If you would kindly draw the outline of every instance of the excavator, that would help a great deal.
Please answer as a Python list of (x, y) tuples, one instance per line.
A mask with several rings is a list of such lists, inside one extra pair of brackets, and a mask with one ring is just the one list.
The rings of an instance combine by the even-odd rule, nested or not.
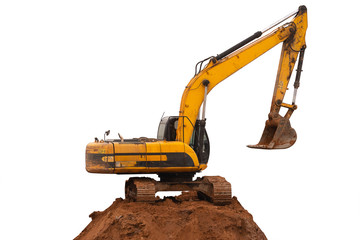
[[(97, 139), (86, 146), (86, 170), (91, 173), (128, 174), (157, 174), (160, 180), (143, 177), (133, 177), (128, 179), (125, 184), (125, 195), (128, 200), (140, 202), (154, 202), (156, 191), (189, 191), (196, 192), (198, 196), (208, 200), (218, 205), (225, 205), (230, 203), (232, 196), (230, 183), (220, 176), (206, 176), (193, 180), (194, 175), (206, 169), (210, 152), (210, 144), (208, 135), (205, 128), (206, 122), (205, 115), (207, 96), (214, 87), (228, 77), (277, 45), (282, 43), (280, 59), (270, 110), (261, 139), (256, 145), (247, 145), (251, 148), (262, 149), (283, 149), (291, 147), (295, 142), (297, 138), (296, 132), (291, 126), (289, 119), (297, 107), (295, 103), (297, 92), (299, 87), (305, 48), (305, 36), (307, 28), (307, 10), (306, 6), (300, 6), (297, 10), (289, 14), (262, 31), (258, 31), (244, 40), (220, 54), (210, 57), (199, 62), (195, 68), (195, 75), (186, 86), (181, 99), (179, 115), (162, 117), (158, 127), (157, 138), (140, 138), (124, 139), (119, 133), (119, 139), (106, 139), (110, 131), (106, 131), (102, 140)], [(291, 105), (283, 102), (294, 66), (298, 62), (294, 85), (293, 97)], [(282, 117), (279, 111), (283, 108), (288, 110)], [(284, 22), (291, 18), (290, 22)]]

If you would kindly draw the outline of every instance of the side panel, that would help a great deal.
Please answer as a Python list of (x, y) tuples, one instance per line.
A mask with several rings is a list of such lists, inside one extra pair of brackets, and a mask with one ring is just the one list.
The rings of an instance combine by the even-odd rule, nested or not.
[(196, 154), (190, 146), (181, 142), (171, 141), (158, 141), (154, 142), (141, 142), (123, 143), (119, 142), (91, 143), (87, 145), (86, 154), (86, 168), (88, 172), (95, 173), (116, 173), (120, 174), (133, 173), (155, 173), (178, 172), (196, 172), (205, 169), (206, 165), (199, 166), (199, 163)]
[(161, 142), (156, 142), (146, 143), (147, 149), (147, 166), (149, 169), (177, 167), (198, 167), (198, 164), (196, 155), (193, 155), (193, 150), (186, 149), (185, 144), (178, 142), (168, 142), (165, 141)]
[(139, 167), (146, 168), (146, 158), (147, 160), (146, 151), (146, 144), (142, 142), (136, 143), (116, 143), (115, 141), (114, 145), (115, 151), (115, 168), (126, 168)]
[(97, 143), (93, 142), (95, 143), (89, 143), (86, 148), (86, 170), (91, 173), (113, 173), (115, 168), (113, 150), (113, 145), (110, 143)]

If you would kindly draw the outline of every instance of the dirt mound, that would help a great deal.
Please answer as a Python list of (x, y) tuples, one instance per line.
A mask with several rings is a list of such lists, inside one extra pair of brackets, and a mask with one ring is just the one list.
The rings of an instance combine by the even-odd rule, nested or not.
[(267, 239), (263, 233), (253, 220), (252, 216), (242, 207), (235, 197), (233, 197), (231, 204), (224, 206), (216, 206), (206, 201), (193, 200), (184, 195), (177, 197), (166, 198), (163, 200), (159, 200), (155, 203), (144, 203), (130, 202), (120, 198), (115, 200), (109, 208), (101, 212), (97, 211), (90, 214), (92, 220), (86, 228), (74, 240), (79, 240), (134, 239), (155, 239), (153, 240), (170, 239), (179, 240), (184, 239), (188, 240), (195, 239), (229, 239), (252, 240), (265, 240)]

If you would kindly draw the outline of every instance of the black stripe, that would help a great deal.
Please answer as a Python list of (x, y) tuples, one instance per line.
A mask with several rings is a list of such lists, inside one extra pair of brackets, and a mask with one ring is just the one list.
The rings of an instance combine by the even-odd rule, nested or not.
[(107, 156), (113, 156), (110, 154), (96, 154), (86, 153), (86, 161), (89, 166), (98, 165), (103, 166), (105, 168), (109, 168), (114, 169), (115, 167), (115, 163), (113, 162), (106, 162), (102, 161), (102, 157)]
[[(129, 156), (144, 155), (166, 155), (170, 153), (148, 153), (144, 152), (146, 153), (116, 153), (113, 155), (118, 156)], [(110, 156), (113, 154), (107, 154)], [(104, 156), (106, 155), (105, 153)]]
[[(165, 152), (163, 153), (116, 153), (115, 156), (126, 156), (151, 155), (151, 156), (155, 155), (159, 155), (166, 156), (167, 160), (165, 161), (137, 161), (135, 167), (150, 167), (148, 168), (157, 167), (191, 167), (195, 166), (193, 160), (187, 153), (181, 152), (174, 153), (172, 152)], [(87, 153), (86, 156), (87, 161), (98, 164), (101, 163), (103, 166), (108, 168), (115, 167), (115, 162), (103, 162), (101, 159), (106, 156), (114, 156), (114, 154), (93, 154)]]
[(195, 166), (193, 161), (191, 157), (186, 153), (180, 153), (166, 153), (167, 160), (165, 161), (141, 161), (137, 162), (136, 166), (143, 167), (153, 168), (154, 167), (191, 167)]

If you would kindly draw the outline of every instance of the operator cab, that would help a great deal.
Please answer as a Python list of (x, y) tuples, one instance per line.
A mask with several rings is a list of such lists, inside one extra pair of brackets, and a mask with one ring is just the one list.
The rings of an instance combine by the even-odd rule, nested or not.
[[(198, 159), (201, 164), (207, 164), (209, 158), (210, 150), (210, 144), (206, 129), (204, 129), (203, 142), (201, 145), (200, 140), (200, 125), (197, 119), (194, 129), (189, 145), (193, 149), (197, 155)], [(160, 140), (172, 141), (176, 141), (176, 132), (178, 125), (178, 116), (168, 116), (162, 118), (158, 128), (157, 139)], [(202, 151), (200, 151), (200, 147), (202, 144)]]

